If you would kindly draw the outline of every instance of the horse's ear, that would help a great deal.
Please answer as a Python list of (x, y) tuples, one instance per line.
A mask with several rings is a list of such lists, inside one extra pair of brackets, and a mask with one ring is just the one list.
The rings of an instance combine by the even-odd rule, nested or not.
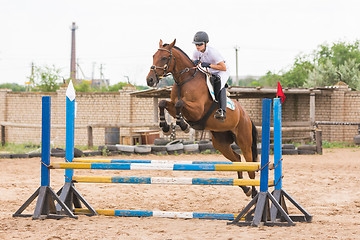
[(174, 47), (176, 42), (176, 39), (174, 39), (174, 41), (169, 45), (170, 49)]
[(163, 42), (160, 38), (159, 44), (159, 48), (162, 48), (163, 46)]

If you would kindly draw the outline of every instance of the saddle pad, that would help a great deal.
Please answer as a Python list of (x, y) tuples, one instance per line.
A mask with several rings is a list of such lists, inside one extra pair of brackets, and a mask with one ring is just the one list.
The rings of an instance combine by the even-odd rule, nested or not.
[[(215, 98), (215, 96), (213, 86), (210, 81), (210, 75), (208, 74), (206, 74), (206, 80), (209, 92), (213, 100), (213, 101), (217, 102)], [(231, 100), (228, 96), (227, 99), (227, 105), (226, 105), (228, 109), (233, 110), (235, 110), (235, 105), (233, 101), (234, 100)]]

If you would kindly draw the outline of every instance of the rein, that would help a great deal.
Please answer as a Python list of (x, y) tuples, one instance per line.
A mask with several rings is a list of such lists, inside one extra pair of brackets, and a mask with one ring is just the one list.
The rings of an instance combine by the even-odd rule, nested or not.
[[(157, 50), (166, 51), (170, 53), (169, 59), (168, 57), (167, 63), (163, 66), (162, 67), (153, 65), (151, 66), (151, 70), (154, 71), (156, 77), (158, 81), (167, 76), (171, 73), (169, 71), (169, 67), (171, 64), (171, 60), (174, 59), (174, 69), (175, 71), (176, 62), (176, 58), (173, 56), (172, 51), (164, 48), (160, 48)], [(186, 68), (180, 71), (173, 74), (179, 74), (179, 79), (181, 75), (185, 73), (195, 69), (194, 74), (188, 79), (180, 83), (179, 82), (174, 76), (174, 78), (175, 82), (178, 87), (178, 99), (180, 99), (180, 87), (194, 78), (197, 72), (197, 67), (193, 67), (189, 68)], [(164, 71), (164, 72), (162, 76), (159, 76), (156, 71), (156, 69), (160, 69)]]

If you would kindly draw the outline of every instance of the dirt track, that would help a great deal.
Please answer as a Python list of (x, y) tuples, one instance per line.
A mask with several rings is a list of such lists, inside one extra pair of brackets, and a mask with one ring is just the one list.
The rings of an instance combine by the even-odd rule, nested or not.
[[(66, 218), (59, 220), (32, 220), (28, 218), (12, 218), (12, 215), (22, 204), (40, 185), (40, 159), (1, 159), (0, 212), (0, 239), (360, 239), (360, 148), (355, 149), (333, 149), (324, 151), (324, 155), (308, 156), (284, 156), (284, 189), (296, 199), (313, 217), (313, 223), (298, 223), (293, 227), (262, 227), (258, 228), (248, 227), (228, 226), (224, 220), (174, 219), (162, 218), (128, 218), (99, 216), (95, 217), (79, 216), (78, 220)], [(203, 212), (226, 213), (238, 213), (249, 201), (238, 187), (226, 186), (185, 186), (98, 184), (76, 184), (77, 188), (94, 208), (115, 209)], [(235, 178), (236, 173), (230, 172), (177, 172), (157, 171), (152, 174), (148, 171), (107, 171), (91, 170), (91, 174), (132, 176), (215, 177)], [(124, 156), (120, 158), (139, 159), (207, 160), (226, 160), (220, 155), (200, 155), (161, 156)], [(51, 177), (51, 184), (54, 190), (58, 190), (64, 182), (64, 170), (53, 170)], [(78, 170), (79, 175), (90, 175), (89, 171)], [(296, 213), (294, 209), (290, 207), (290, 213)], [(63, 159), (52, 159), (52, 161), (60, 161)]]

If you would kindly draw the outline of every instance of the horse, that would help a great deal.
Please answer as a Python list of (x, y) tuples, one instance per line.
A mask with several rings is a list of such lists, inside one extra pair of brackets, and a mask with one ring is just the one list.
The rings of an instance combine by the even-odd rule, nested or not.
[[(206, 74), (198, 70), (191, 59), (179, 48), (175, 46), (176, 39), (170, 44), (164, 44), (160, 39), (158, 51), (153, 55), (153, 63), (147, 76), (146, 80), (149, 87), (155, 87), (163, 77), (172, 74), (175, 81), (171, 91), (171, 101), (161, 100), (159, 103), (159, 108), (160, 126), (164, 134), (170, 134), (171, 130), (165, 119), (165, 108), (172, 117), (176, 118), (176, 123), (183, 131), (188, 132), (190, 129), (189, 125), (196, 130), (210, 130), (212, 137), (212, 143), (214, 148), (222, 153), (224, 157), (233, 162), (240, 162), (242, 157), (232, 149), (231, 145), (234, 141), (240, 148), (244, 157), (247, 162), (256, 162), (258, 157), (257, 146), (257, 130), (254, 124), (239, 102), (233, 101), (235, 106), (234, 110), (227, 110), (225, 121), (220, 121), (212, 117), (218, 104), (211, 98), (206, 81)], [(257, 192), (255, 187), (240, 186), (246, 195), (254, 197)], [(252, 171), (248, 172), (250, 179), (255, 179), (255, 173)], [(243, 178), (241, 170), (238, 174), (239, 179)]]

